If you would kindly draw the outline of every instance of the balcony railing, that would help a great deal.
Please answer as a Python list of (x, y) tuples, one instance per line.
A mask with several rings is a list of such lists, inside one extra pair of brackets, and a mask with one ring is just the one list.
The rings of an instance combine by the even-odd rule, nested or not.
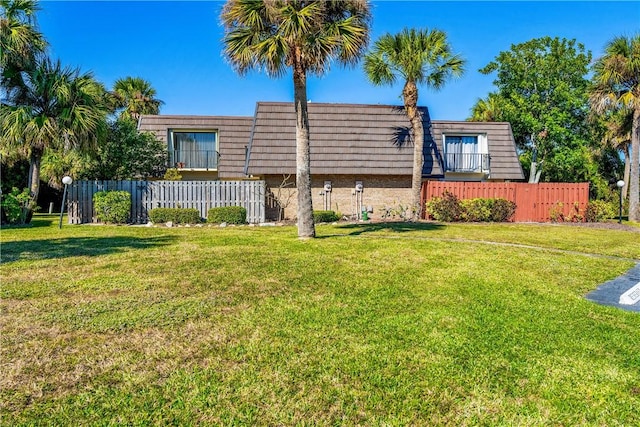
[(195, 169), (216, 170), (218, 169), (219, 153), (215, 150), (169, 150), (169, 165), (178, 169)]
[(444, 160), (445, 172), (472, 173), (488, 173), (490, 170), (490, 158), (489, 154), (476, 154), (446, 153)]

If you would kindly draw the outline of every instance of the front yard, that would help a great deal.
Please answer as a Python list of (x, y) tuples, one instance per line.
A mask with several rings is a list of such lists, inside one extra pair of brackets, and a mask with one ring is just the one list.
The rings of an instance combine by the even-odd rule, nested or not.
[(603, 282), (627, 271), (640, 256), (640, 232), (551, 225), (513, 224), (381, 224), (319, 225), (317, 240), (298, 242), (295, 227), (162, 228), (66, 225), (59, 231), (55, 217), (39, 216), (34, 227), (1, 230), (1, 424), (10, 425), (506, 425), (640, 425), (640, 315), (586, 301), (583, 296)]

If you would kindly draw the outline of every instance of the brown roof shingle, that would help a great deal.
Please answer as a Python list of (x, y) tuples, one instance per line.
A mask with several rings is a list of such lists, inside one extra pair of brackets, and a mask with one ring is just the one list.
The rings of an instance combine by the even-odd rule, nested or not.
[(220, 158), (218, 168), (218, 177), (223, 178), (238, 178), (244, 175), (243, 168), (244, 168), (246, 148), (249, 143), (253, 121), (253, 117), (211, 116), (152, 115), (142, 115), (138, 127), (140, 131), (149, 131), (154, 133), (166, 146), (170, 130), (193, 130), (202, 129), (218, 131)]

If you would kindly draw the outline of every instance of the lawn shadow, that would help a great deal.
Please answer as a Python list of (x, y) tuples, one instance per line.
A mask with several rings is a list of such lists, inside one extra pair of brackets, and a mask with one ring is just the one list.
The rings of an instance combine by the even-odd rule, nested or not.
[(146, 238), (132, 237), (82, 237), (55, 239), (47, 239), (3, 242), (0, 257), (1, 264), (23, 260), (34, 260), (63, 258), (79, 256), (97, 256), (121, 252), (132, 249), (141, 250), (153, 247), (168, 245), (173, 238), (168, 236)]
[(397, 233), (417, 231), (430, 231), (442, 229), (446, 227), (446, 225), (433, 223), (415, 222), (374, 222), (370, 223), (360, 223), (339, 225), (335, 228), (351, 231), (347, 235), (359, 235), (365, 233), (384, 231), (397, 232)]

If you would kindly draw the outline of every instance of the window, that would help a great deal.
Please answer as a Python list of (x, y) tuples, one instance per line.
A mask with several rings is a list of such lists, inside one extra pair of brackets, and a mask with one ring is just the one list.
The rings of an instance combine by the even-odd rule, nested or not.
[(474, 135), (444, 135), (445, 172), (488, 172), (489, 168), (489, 159), (487, 145), (486, 135)]
[(170, 145), (169, 149), (170, 159), (170, 164), (180, 169), (184, 168), (191, 169), (217, 169), (218, 162), (217, 139), (217, 132), (213, 131), (178, 131), (170, 130)]

